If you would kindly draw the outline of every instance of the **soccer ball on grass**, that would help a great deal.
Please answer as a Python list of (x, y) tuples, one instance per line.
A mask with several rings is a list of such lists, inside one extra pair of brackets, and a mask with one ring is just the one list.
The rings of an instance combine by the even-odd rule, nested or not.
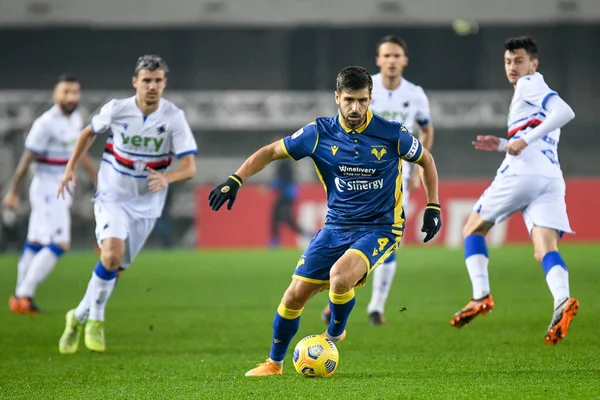
[(339, 353), (334, 343), (330, 340), (320, 335), (311, 335), (300, 340), (294, 349), (293, 354), (293, 363), (295, 368), (298, 373), (306, 377), (329, 377), (333, 375), (339, 364)]

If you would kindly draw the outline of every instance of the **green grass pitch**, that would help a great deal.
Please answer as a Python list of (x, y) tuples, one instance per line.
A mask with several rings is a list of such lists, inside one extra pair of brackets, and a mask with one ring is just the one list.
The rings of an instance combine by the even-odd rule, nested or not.
[[(386, 311), (388, 324), (377, 328), (369, 325), (365, 314), (371, 286), (357, 290), (357, 304), (349, 321), (347, 340), (339, 345), (340, 367), (331, 379), (306, 379), (295, 373), (289, 350), (283, 376), (247, 379), (243, 374), (268, 356), (273, 315), (301, 252), (297, 250), (267, 251), (146, 252), (123, 274), (107, 307), (107, 353), (94, 355), (82, 346), (78, 355), (59, 356), (56, 345), (63, 329), (65, 311), (78, 305), (98, 255), (68, 253), (40, 289), (36, 300), (45, 312), (37, 318), (9, 313), (7, 303), (16, 276), (16, 255), (0, 257), (0, 288), (6, 302), (0, 311), (0, 399), (212, 399), (271, 398), (296, 399), (469, 398), (514, 399), (537, 398), (600, 399), (600, 274), (599, 245), (564, 245), (561, 250), (571, 270), (571, 293), (582, 303), (567, 338), (554, 348), (542, 343), (552, 311), (552, 300), (541, 269), (535, 262), (529, 245), (491, 249), (490, 277), (496, 305), (494, 312), (478, 319), (461, 331), (450, 327), (448, 320), (470, 298), (470, 284), (461, 252), (431, 247), (406, 247), (398, 253), (399, 267)], [(327, 297), (322, 292), (305, 308), (299, 332), (292, 345), (306, 335), (325, 331), (318, 317)]]

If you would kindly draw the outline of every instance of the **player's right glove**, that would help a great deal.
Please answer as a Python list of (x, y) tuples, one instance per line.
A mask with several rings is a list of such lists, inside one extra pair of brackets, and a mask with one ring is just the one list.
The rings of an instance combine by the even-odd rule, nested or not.
[(442, 225), (441, 216), (441, 205), (433, 203), (429, 203), (426, 207), (423, 218), (423, 224), (421, 232), (426, 232), (426, 235), (424, 239), (425, 243), (432, 239), (439, 231)]
[(236, 198), (237, 193), (243, 182), (239, 176), (232, 174), (225, 182), (212, 189), (209, 195), (209, 204), (213, 211), (218, 211), (223, 204), (228, 201), (227, 209), (231, 210)]

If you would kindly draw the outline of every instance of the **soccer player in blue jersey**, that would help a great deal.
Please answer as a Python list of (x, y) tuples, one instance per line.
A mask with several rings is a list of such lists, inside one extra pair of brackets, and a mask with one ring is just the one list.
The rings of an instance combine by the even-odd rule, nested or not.
[[(434, 128), (431, 115), (428, 98), (422, 87), (417, 85), (405, 78), (404, 71), (408, 64), (408, 47), (405, 41), (398, 37), (391, 35), (382, 38), (376, 46), (376, 62), (380, 72), (372, 76), (373, 80), (373, 90), (370, 110), (384, 118), (402, 123), (412, 134), (415, 128), (419, 129), (418, 137), (423, 146), (430, 151), (433, 145), (434, 137)], [(373, 272), (371, 298), (367, 308), (368, 319), (372, 325), (381, 325), (385, 323), (384, 311), (388, 296), (391, 290), (397, 267), (395, 251)], [(412, 168), (416, 165), (403, 160), (402, 172), (403, 178), (403, 205), (405, 212), (410, 207), (409, 198), (411, 193), (415, 191), (420, 187), (421, 183), (417, 168)], [(320, 316), (328, 326), (331, 319), (331, 314), (328, 303)]]
[(402, 237), (405, 222), (402, 204), (402, 174), (401, 163), (403, 159), (421, 166), (421, 172), (428, 203), (424, 216), (422, 231), (426, 233), (425, 242), (431, 240), (441, 228), (440, 209), (438, 195), (438, 176), (433, 157), (403, 125), (374, 115), (369, 111), (373, 82), (367, 70), (360, 67), (346, 67), (337, 75), (335, 100), (339, 108), (338, 115), (327, 118), (318, 118), (292, 135), (262, 148), (249, 157), (237, 171), (210, 192), (209, 201), (211, 208), (216, 211), (227, 201), (230, 210), (243, 182), (273, 161), (289, 157), (296, 161), (307, 156), (313, 160), (319, 177), (326, 190), (329, 209), (324, 227), (314, 237), (298, 262), (290, 283), (275, 314), (270, 354), (266, 362), (247, 372), (246, 376), (281, 375), (286, 352), (299, 327), (300, 316), (307, 302), (316, 294), (328, 288), (332, 318), (324, 336), (338, 344), (346, 337), (346, 324), (355, 302), (354, 287), (363, 287), (369, 274), (396, 249)]

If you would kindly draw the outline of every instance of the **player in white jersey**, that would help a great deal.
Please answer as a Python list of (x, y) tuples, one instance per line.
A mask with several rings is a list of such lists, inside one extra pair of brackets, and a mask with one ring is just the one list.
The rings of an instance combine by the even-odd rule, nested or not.
[[(375, 113), (389, 120), (400, 122), (413, 133), (418, 126), (419, 132), (418, 139), (427, 150), (431, 150), (434, 138), (434, 129), (431, 117), (428, 98), (422, 88), (404, 78), (403, 73), (408, 64), (408, 47), (405, 41), (396, 36), (390, 35), (381, 38), (376, 47), (376, 63), (381, 72), (372, 76), (373, 84), (372, 98), (370, 109)], [(373, 272), (372, 295), (367, 310), (370, 322), (374, 325), (380, 325), (385, 323), (384, 308), (396, 270), (396, 258), (395, 252)], [(402, 161), (403, 196), (403, 208), (407, 209), (410, 192), (419, 188), (421, 182), (420, 177), (412, 163)], [(328, 305), (322, 313), (323, 322), (329, 324), (331, 314)]]
[(574, 111), (559, 95), (546, 84), (542, 75), (536, 72), (539, 64), (538, 49), (534, 39), (528, 36), (508, 39), (505, 43), (504, 61), (507, 78), (515, 88), (509, 111), (507, 139), (490, 136), (478, 136), (474, 144), (475, 148), (484, 151), (506, 151), (507, 155), (497, 172), (495, 179), (475, 205), (474, 209), (463, 229), (466, 264), (473, 288), (472, 300), (450, 320), (451, 325), (459, 328), (467, 324), (478, 315), (484, 315), (493, 309), (494, 303), (491, 295), (488, 274), (488, 255), (485, 236), (492, 227), (517, 212), (521, 212), (533, 243), (535, 259), (540, 263), (546, 276), (546, 280), (554, 299), (554, 312), (545, 337), (545, 344), (555, 344), (564, 338), (579, 306), (578, 300), (570, 297), (568, 272), (566, 264), (558, 250), (558, 240), (563, 233), (573, 233), (570, 227), (565, 202), (565, 183), (559, 162), (557, 150), (561, 128), (574, 118)]
[[(118, 270), (128, 268), (144, 245), (163, 209), (169, 184), (189, 179), (195, 175), (195, 157), (197, 145), (183, 111), (162, 97), (167, 81), (168, 66), (159, 56), (147, 55), (138, 58), (132, 83), (136, 90), (135, 96), (123, 99), (114, 99), (106, 103), (83, 131), (77, 143), (62, 180), (59, 196), (71, 190), (69, 183), (76, 184), (74, 169), (80, 158), (97, 135), (108, 134), (99, 174), (98, 190), (94, 198), (97, 242), (101, 249), (100, 260), (94, 270), (83, 299), (76, 309), (67, 312), (65, 330), (59, 342), (59, 352), (63, 354), (75, 353), (78, 349), (80, 335), (85, 325), (85, 344), (88, 349), (98, 352), (105, 352), (104, 313), (107, 301), (115, 285)], [(179, 165), (170, 170), (173, 155), (179, 159)]]
[[(70, 210), (72, 198), (69, 196), (64, 199), (56, 199), (56, 193), (69, 158), (83, 125), (80, 113), (76, 110), (80, 97), (80, 84), (75, 77), (68, 75), (61, 75), (57, 80), (53, 93), (54, 106), (35, 120), (26, 139), (24, 151), (14, 176), (11, 188), (4, 198), (3, 205), (14, 210), (19, 204), (19, 188), (31, 164), (35, 163), (35, 174), (30, 186), (29, 197), (31, 208), (27, 238), (17, 265), (17, 280), (15, 294), (9, 298), (9, 306), (12, 312), (37, 315), (40, 311), (33, 301), (38, 286), (51, 272), (64, 252), (69, 249), (71, 223)], [(92, 182), (96, 183), (96, 171), (89, 156), (86, 153), (82, 160), (84, 167)]]

